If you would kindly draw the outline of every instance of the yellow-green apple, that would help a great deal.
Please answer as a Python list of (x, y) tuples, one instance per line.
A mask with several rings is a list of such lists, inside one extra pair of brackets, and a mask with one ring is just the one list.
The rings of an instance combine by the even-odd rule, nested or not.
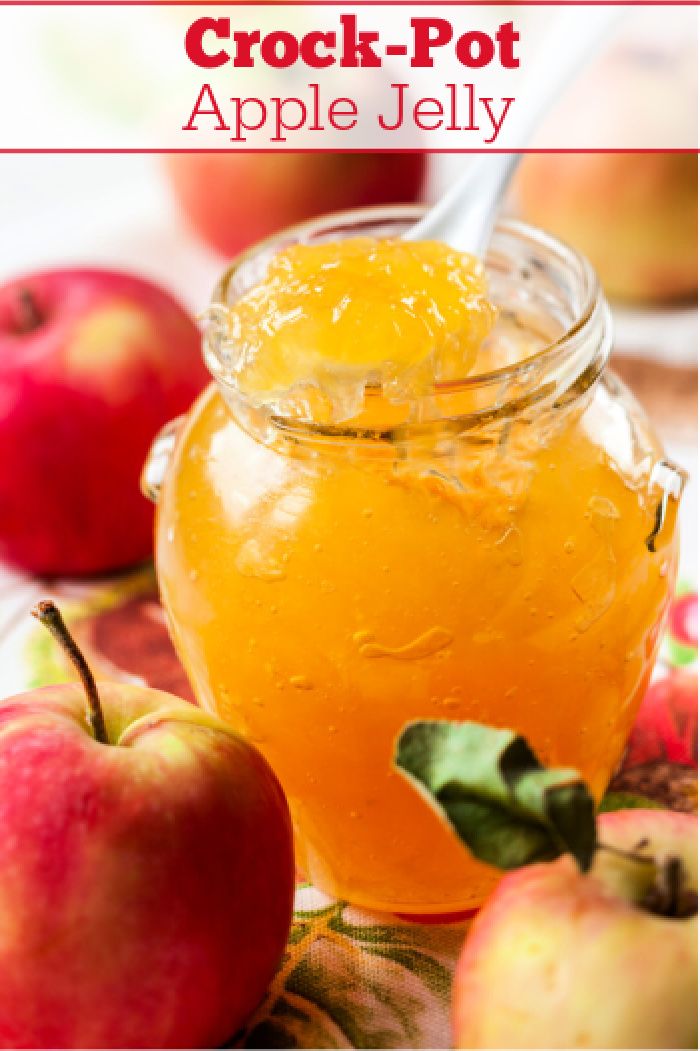
[(543, 154), (525, 156), (515, 183), (520, 214), (528, 221), (541, 226), (573, 245), (591, 260), (608, 295), (624, 301), (661, 302), (692, 297), (697, 289), (697, 231), (698, 163), (696, 155), (667, 153)]
[(600, 841), (624, 854), (597, 849), (592, 871), (584, 875), (569, 856), (548, 864), (534, 865), (506, 875), (471, 928), (457, 966), (453, 992), (454, 1047), (461, 1048), (697, 1048), (697, 899), (690, 912), (665, 914), (661, 897), (650, 893), (656, 869), (675, 857), (682, 863), (685, 885), (697, 894), (697, 819), (691, 815), (658, 810), (630, 810), (602, 815), (598, 821)]
[(576, 82), (543, 126), (541, 142), (550, 147), (570, 143), (572, 127), (583, 145), (617, 147), (621, 152), (591, 154), (572, 152), (526, 154), (514, 181), (515, 203), (524, 218), (564, 239), (591, 259), (609, 296), (628, 302), (658, 303), (694, 297), (697, 287), (698, 160), (695, 152), (622, 152), (663, 143), (683, 148), (695, 143), (696, 129), (690, 100), (697, 92), (697, 57), (694, 39), (671, 27), (661, 34), (650, 21), (627, 25), (613, 43)]
[(82, 677), (88, 700), (77, 683), (47, 687), (0, 702), (0, 1044), (6, 1048), (217, 1047), (236, 1032), (259, 1002), (282, 956), (290, 924), (293, 887), (293, 856), (289, 812), (279, 783), (261, 755), (218, 720), (167, 694), (129, 684), (96, 684), (52, 603), (41, 603), (35, 613), (67, 648)]
[(64, 269), (19, 277), (0, 288), (0, 560), (42, 575), (83, 575), (121, 568), (147, 558), (151, 552), (153, 508), (139, 491), (139, 474), (154, 434), (172, 417), (186, 410), (208, 379), (201, 357), (199, 333), (193, 321), (169, 294), (145, 279), (118, 272), (95, 269)]
[(697, 818), (661, 810), (633, 810), (595, 817), (593, 800), (575, 770), (545, 770), (520, 736), (473, 723), (427, 722), (408, 724), (397, 742), (396, 763), (477, 858), (509, 871), (472, 924), (457, 966), (453, 990), (453, 1035), (457, 1048), (697, 1048)]
[(233, 151), (221, 153), (198, 152), (168, 155), (166, 167), (175, 196), (189, 225), (209, 246), (229, 257), (279, 230), (310, 217), (348, 208), (393, 203), (411, 203), (418, 199), (423, 185), (427, 164), (425, 155), (420, 153), (300, 153), (246, 154)]

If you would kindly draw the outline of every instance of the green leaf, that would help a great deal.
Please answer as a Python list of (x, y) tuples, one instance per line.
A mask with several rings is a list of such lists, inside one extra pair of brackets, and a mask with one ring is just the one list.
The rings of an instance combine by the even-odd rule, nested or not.
[(420, 721), (405, 726), (396, 744), (395, 765), (418, 787), (478, 859), (502, 869), (513, 869), (532, 862), (552, 860), (567, 852), (572, 854), (583, 872), (590, 868), (595, 847), (595, 811), (591, 794), (577, 771), (570, 769), (545, 769), (524, 739), (511, 731), (494, 729), (474, 722)]
[(662, 804), (652, 799), (636, 794), (628, 792), (617, 792), (616, 791), (606, 793), (598, 807), (598, 812), (603, 813), (612, 812), (627, 809), (665, 809)]

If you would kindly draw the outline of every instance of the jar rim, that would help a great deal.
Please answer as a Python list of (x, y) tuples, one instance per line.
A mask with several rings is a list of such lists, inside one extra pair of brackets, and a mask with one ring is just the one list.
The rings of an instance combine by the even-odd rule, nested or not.
[[(599, 322), (603, 327), (603, 335), (598, 340), (593, 352), (583, 356), (581, 371), (587, 373), (586, 389), (596, 381), (605, 365), (611, 349), (610, 316), (596, 273), (589, 261), (574, 248), (545, 231), (514, 218), (501, 218), (494, 228), (494, 242), (500, 237), (512, 238), (551, 256), (576, 280), (580, 301), (575, 317), (558, 336), (520, 361), (453, 380), (436, 382), (419, 400), (518, 383), (521, 379), (536, 372), (540, 375), (566, 361), (591, 340), (587, 337)], [(273, 254), (291, 244), (308, 241), (320, 236), (327, 240), (351, 236), (361, 236), (364, 228), (416, 223), (425, 213), (427, 205), (398, 205), (343, 210), (319, 216), (288, 227), (249, 247), (233, 259), (217, 283), (212, 294), (209, 318), (231, 306), (231, 282), (254, 261)], [(234, 401), (246, 401), (233, 380), (225, 375), (224, 363), (207, 343), (205, 332), (205, 358), (214, 378)], [(269, 413), (274, 420), (296, 430), (303, 429), (325, 435), (340, 434), (347, 435), (353, 424), (327, 425), (299, 419), (288, 419), (281, 414)], [(508, 416), (502, 405), (497, 413), (479, 409), (469, 415), (477, 419)], [(369, 397), (379, 395), (381, 388), (368, 385), (366, 392)], [(542, 399), (534, 397), (520, 400), (524, 405)], [(488, 271), (492, 246), (485, 257)], [(513, 415), (520, 405), (512, 403)]]

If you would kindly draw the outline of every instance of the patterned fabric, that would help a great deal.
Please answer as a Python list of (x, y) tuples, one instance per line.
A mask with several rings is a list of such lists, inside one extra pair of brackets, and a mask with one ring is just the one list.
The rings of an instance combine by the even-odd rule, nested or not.
[(449, 1047), (449, 995), (452, 973), (467, 924), (417, 924), (366, 913), (326, 898), (306, 883), (297, 890), (295, 916), (286, 957), (264, 1002), (236, 1046), (275, 1048), (395, 1048)]
[[(449, 1048), (449, 997), (452, 971), (469, 921), (420, 923), (396, 917), (365, 913), (346, 904), (330, 900), (307, 883), (298, 884), (294, 921), (285, 958), (266, 998), (244, 1031), (233, 1036), (229, 1046), (279, 1048)], [(619, 772), (611, 784), (610, 806), (647, 805), (644, 797), (685, 811), (697, 809), (697, 594), (686, 584), (675, 599), (661, 656)], [(98, 677), (145, 683), (193, 700), (191, 691), (171, 646), (151, 571), (144, 570), (105, 584), (62, 585), (53, 592)], [(25, 614), (32, 601), (24, 597), (11, 639), (1, 644), (2, 672), (0, 696), (72, 677), (50, 637)]]

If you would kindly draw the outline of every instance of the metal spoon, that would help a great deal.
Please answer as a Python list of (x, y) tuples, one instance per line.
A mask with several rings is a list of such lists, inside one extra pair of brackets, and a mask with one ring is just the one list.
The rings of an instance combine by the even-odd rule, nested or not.
[[(493, 152), (477, 156), (464, 175), (421, 220), (403, 235), (408, 240), (441, 240), (458, 249), (483, 257), (489, 242), (499, 206), (522, 154), (500, 154)], [(621, 13), (620, 9), (606, 5), (569, 9), (559, 12), (541, 50), (546, 57), (546, 64), (538, 65), (536, 76), (523, 83), (520, 93), (519, 108), (513, 112), (510, 128), (514, 141), (526, 141), (545, 113), (561, 94), (564, 86), (573, 78)]]

